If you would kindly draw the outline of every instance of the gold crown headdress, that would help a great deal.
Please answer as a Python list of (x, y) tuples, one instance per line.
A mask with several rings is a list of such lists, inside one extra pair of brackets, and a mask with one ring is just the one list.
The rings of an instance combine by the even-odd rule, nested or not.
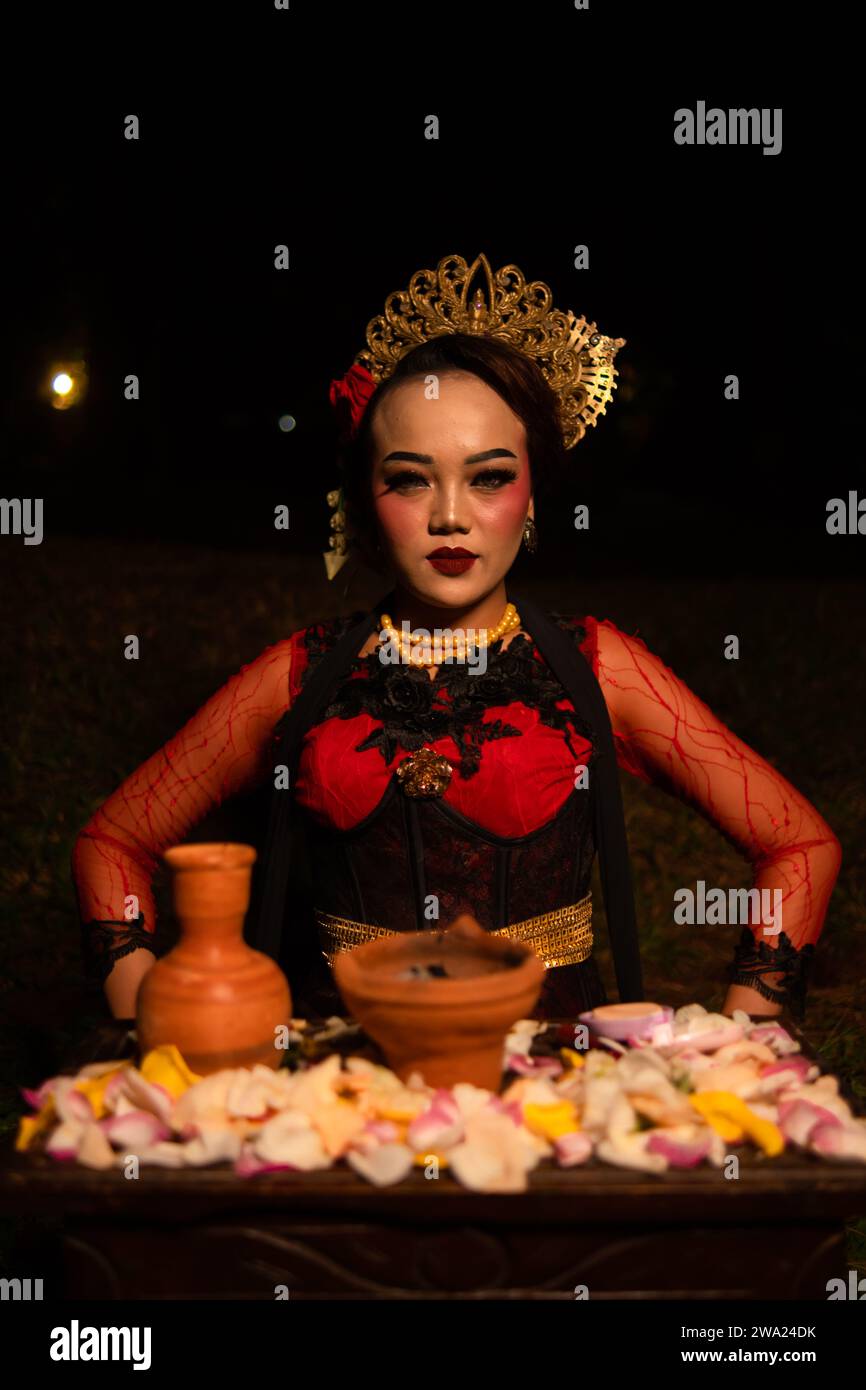
[[(462, 256), (450, 255), (441, 260), (436, 270), (416, 270), (407, 289), (391, 292), (382, 312), (368, 323), (366, 334), (367, 348), (361, 351), (344, 377), (331, 383), (330, 401), (342, 417), (344, 439), (356, 432), (369, 398), (380, 383), (390, 377), (400, 359), (416, 345), (446, 334), (461, 333), (484, 335), (506, 341), (534, 360), (558, 398), (560, 423), (565, 450), (571, 449), (606, 410), (616, 385), (615, 355), (627, 340), (599, 334), (596, 324), (552, 307), (552, 290), (540, 280), (528, 283), (516, 265), (506, 265), (493, 274), (487, 257), (480, 253), (470, 267)], [(323, 553), (329, 579), (333, 579), (349, 554), (342, 488), (327, 493), (328, 504), (332, 507), (330, 550)], [(479, 268), (486, 278), (486, 297), (480, 285), (469, 294)]]

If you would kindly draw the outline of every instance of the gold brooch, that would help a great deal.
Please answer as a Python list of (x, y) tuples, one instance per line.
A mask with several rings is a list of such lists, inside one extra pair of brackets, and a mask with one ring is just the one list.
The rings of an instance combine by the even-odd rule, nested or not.
[(406, 794), (413, 797), (423, 797), (440, 796), (448, 786), (453, 770), (452, 765), (442, 756), (425, 747), (405, 758), (396, 768), (396, 775)]

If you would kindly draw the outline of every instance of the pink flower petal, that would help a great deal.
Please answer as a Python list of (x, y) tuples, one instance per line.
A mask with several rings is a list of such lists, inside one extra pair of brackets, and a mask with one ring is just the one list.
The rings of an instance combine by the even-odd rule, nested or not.
[(365, 1125), (363, 1129), (350, 1143), (350, 1148), (366, 1152), (382, 1145), (399, 1141), (400, 1131), (395, 1123), (389, 1120), (370, 1119)]
[(558, 1163), (560, 1167), (570, 1167), (585, 1162), (592, 1154), (592, 1141), (586, 1133), (577, 1131), (562, 1136), (553, 1141)]
[(94, 1117), (93, 1109), (87, 1097), (74, 1089), (78, 1077), (59, 1077), (52, 1092), (57, 1113), (61, 1121), (76, 1120), (85, 1123), (92, 1121)]
[(54, 1092), (60, 1082), (70, 1083), (74, 1078), (65, 1077), (59, 1074), (45, 1080), (38, 1088), (19, 1088), (22, 1095), (36, 1110), (40, 1110), (48, 1099)]
[(147, 1081), (136, 1068), (129, 1067), (119, 1074), (120, 1080), (114, 1089), (112, 1100), (116, 1107), (122, 1096), (138, 1110), (143, 1110), (153, 1114), (166, 1124), (170, 1124), (174, 1100), (170, 1093), (161, 1085)]
[(270, 1162), (257, 1158), (249, 1144), (245, 1144), (242, 1148), (241, 1152), (234, 1164), (234, 1172), (240, 1177), (251, 1177), (262, 1173), (280, 1171), (298, 1171), (291, 1163)]
[(809, 1145), (810, 1136), (818, 1126), (842, 1125), (841, 1119), (825, 1108), (802, 1099), (781, 1101), (778, 1108), (779, 1126), (786, 1140), (805, 1148)]
[(492, 1095), (487, 1105), (496, 1111), (496, 1112), (507, 1115), (511, 1118), (516, 1125), (523, 1125), (523, 1110), (522, 1105), (519, 1100), (514, 1100), (507, 1102), (501, 1097), (497, 1095)]
[(855, 1122), (851, 1125), (833, 1124), (820, 1124), (810, 1134), (810, 1148), (823, 1156), (828, 1157), (866, 1162), (866, 1124)]
[(516, 1127), (509, 1117), (488, 1106), (466, 1119), (466, 1139), (448, 1152), (449, 1165), (456, 1179), (472, 1190), (488, 1192), (522, 1192), (528, 1188), (528, 1172), (537, 1166), (543, 1151), (551, 1152), (551, 1146), (538, 1143), (525, 1127)]
[(108, 1117), (98, 1122), (100, 1127), (110, 1144), (133, 1152), (138, 1152), (158, 1141), (170, 1138), (172, 1130), (155, 1115), (149, 1112), (138, 1110)]
[(691, 1142), (673, 1139), (665, 1135), (663, 1131), (651, 1134), (646, 1146), (648, 1152), (663, 1155), (672, 1167), (687, 1168), (696, 1166), (708, 1156), (711, 1146), (710, 1136)]
[(458, 1105), (452, 1094), (447, 1089), (441, 1088), (435, 1092), (431, 1105), (411, 1122), (407, 1135), (407, 1143), (414, 1151), (425, 1150), (440, 1150), (460, 1141), (464, 1133), (464, 1120)]
[(814, 1065), (806, 1058), (801, 1055), (796, 1055), (768, 1064), (761, 1068), (759, 1075), (763, 1078), (788, 1073), (792, 1074), (793, 1084), (803, 1084)]
[(64, 1161), (77, 1156), (79, 1143), (85, 1128), (85, 1123), (79, 1120), (72, 1119), (61, 1122), (46, 1139), (44, 1147), (46, 1152), (54, 1158)]
[(116, 1158), (101, 1126), (97, 1122), (85, 1125), (79, 1144), (77, 1155), (77, 1159), (80, 1164), (98, 1170), (106, 1170), (115, 1166)]
[(782, 1025), (776, 1024), (763, 1024), (755, 1027), (749, 1033), (749, 1038), (754, 1041), (767, 1044), (772, 1047), (778, 1055), (796, 1052), (800, 1050), (800, 1044), (796, 1042)]
[(534, 1057), (524, 1054), (510, 1054), (506, 1060), (506, 1069), (525, 1077), (549, 1077), (558, 1076), (564, 1070), (563, 1063), (558, 1058)]
[[(743, 1037), (743, 1028), (738, 1024), (732, 1022), (728, 1024), (701, 1030), (693, 1020), (678, 1032), (669, 1024), (661, 1024), (650, 1033), (650, 1040), (665, 1057), (669, 1056), (686, 1048), (691, 1048), (701, 1052), (711, 1052)], [(664, 1030), (671, 1030), (669, 1036)]]

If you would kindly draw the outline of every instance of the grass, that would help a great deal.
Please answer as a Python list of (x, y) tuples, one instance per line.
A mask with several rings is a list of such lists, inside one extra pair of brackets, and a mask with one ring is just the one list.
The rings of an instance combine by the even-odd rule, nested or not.
[[(4, 604), (0, 632), (6, 660), (0, 825), (5, 850), (0, 875), (0, 1134), (12, 1135), (24, 1107), (18, 1087), (37, 1084), (52, 1072), (68, 1044), (107, 1016), (101, 992), (86, 989), (82, 981), (76, 908), (69, 867), (75, 836), (89, 815), (124, 777), (174, 733), (215, 689), (268, 645), (317, 617), (365, 605), (381, 594), (381, 581), (356, 577), (344, 599), (342, 577), (329, 586), (320, 558), (59, 537), (36, 547), (3, 546)], [(591, 612), (639, 634), (733, 729), (813, 801), (842, 841), (844, 860), (814, 964), (804, 1027), (828, 1066), (846, 1079), (866, 1111), (866, 1014), (864, 1006), (866, 878), (861, 833), (866, 814), (866, 786), (857, 754), (864, 744), (860, 673), (862, 590), (851, 581), (694, 581), (677, 578), (561, 579), (525, 568), (513, 587), (560, 611)], [(743, 859), (693, 809), (623, 774), (622, 778), (647, 992), (665, 1002), (721, 1006), (733, 944), (728, 927), (675, 927), (671, 907), (674, 889), (701, 879), (720, 887), (749, 886)], [(250, 839), (261, 825), (260, 797), (228, 803), (196, 827), (196, 837)], [(866, 1269), (866, 1220), (850, 1230), (849, 1263)], [(165, 882), (156, 883), (162, 943), (170, 942), (172, 926)], [(723, 636), (734, 631), (742, 639), (739, 663), (721, 659)], [(141, 637), (141, 660), (123, 660), (123, 637), (132, 631)], [(614, 981), (600, 928), (598, 954), (606, 980)]]

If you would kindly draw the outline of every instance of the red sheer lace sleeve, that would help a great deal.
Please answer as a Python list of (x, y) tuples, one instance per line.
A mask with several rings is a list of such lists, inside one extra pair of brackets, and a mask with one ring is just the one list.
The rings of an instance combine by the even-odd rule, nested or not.
[(229, 679), (164, 746), (137, 768), (97, 810), (78, 835), (72, 855), (72, 870), (82, 927), (84, 956), (90, 974), (104, 982), (117, 959), (140, 947), (153, 948), (155, 909), (151, 883), (164, 849), (183, 840), (192, 826), (231, 795), (251, 790), (271, 773), (271, 737), (275, 725), (289, 706), (294, 636), (275, 644)]
[[(755, 751), (743, 742), (636, 636), (627, 636), (608, 620), (585, 619), (586, 650), (600, 683), (611, 717), (619, 764), (636, 776), (661, 787), (691, 805), (746, 857), (753, 870), (753, 888), (768, 889), (768, 912), (749, 912), (729, 974), (732, 983), (747, 984), (775, 1003), (791, 1002), (795, 1013), (802, 1018), (805, 988), (805, 968), (820, 934), (841, 861), (841, 844), (825, 820), (800, 792)], [(786, 990), (775, 989), (770, 982), (774, 975), (785, 980)], [(782, 910), (769, 922), (777, 902)]]

